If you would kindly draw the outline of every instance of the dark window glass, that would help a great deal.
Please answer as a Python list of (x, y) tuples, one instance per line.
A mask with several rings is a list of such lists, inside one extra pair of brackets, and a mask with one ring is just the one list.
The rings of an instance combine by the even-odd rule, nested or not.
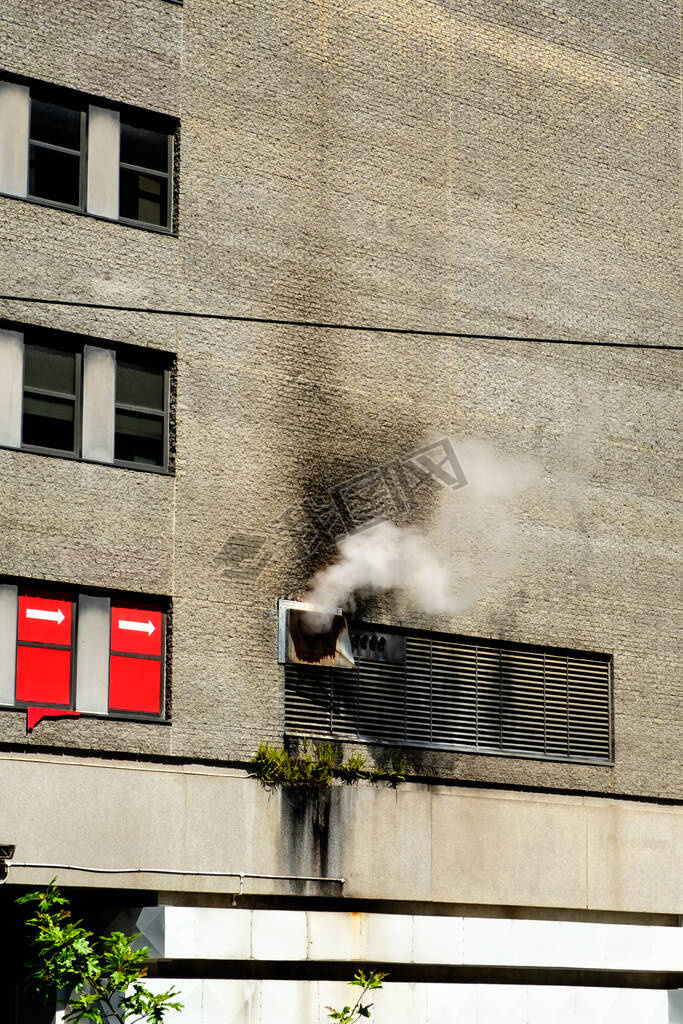
[(169, 138), (166, 134), (121, 124), (121, 144), (120, 159), (122, 163), (157, 171), (168, 172)]
[(40, 141), (80, 151), (81, 145), (81, 112), (55, 104), (32, 98), (31, 105), (30, 138), (34, 141)]
[(116, 370), (116, 402), (131, 405), (142, 406), (163, 411), (164, 407), (164, 371), (134, 366), (118, 362)]
[(49, 390), (71, 395), (75, 394), (75, 353), (32, 344), (26, 344), (24, 351), (24, 386)]
[(120, 217), (162, 227), (168, 227), (168, 179), (145, 174), (122, 167), (120, 173), (119, 215)]
[(115, 460), (160, 466), (164, 465), (163, 419), (144, 415), (117, 410), (115, 422)]
[(50, 397), (24, 394), (22, 444), (66, 451), (74, 451), (74, 402)]
[(29, 194), (34, 197), (73, 206), (80, 206), (80, 168), (81, 162), (80, 155), (66, 153), (32, 144), (30, 148), (29, 175)]

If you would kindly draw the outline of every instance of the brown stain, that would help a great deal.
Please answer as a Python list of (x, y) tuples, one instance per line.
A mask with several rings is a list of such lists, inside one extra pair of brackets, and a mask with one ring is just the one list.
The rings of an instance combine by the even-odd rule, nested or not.
[(301, 610), (291, 609), (289, 613), (289, 632), (294, 648), (297, 660), (309, 664), (319, 664), (327, 659), (333, 659), (336, 653), (337, 641), (345, 626), (344, 616), (338, 615), (333, 616), (328, 627), (320, 632), (316, 630), (315, 616)]

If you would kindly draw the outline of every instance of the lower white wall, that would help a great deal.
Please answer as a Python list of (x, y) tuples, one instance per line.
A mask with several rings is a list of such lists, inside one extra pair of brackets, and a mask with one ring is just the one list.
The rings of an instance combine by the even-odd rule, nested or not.
[(123, 921), (115, 926), (142, 934), (144, 943), (163, 958), (293, 961), (306, 960), (565, 968), (638, 971), (678, 971), (683, 963), (683, 928), (625, 924), (366, 913), (264, 910), (170, 906), (143, 908), (131, 920), (128, 929)]
[[(384, 989), (373, 995), (375, 1024), (671, 1024), (678, 1019), (669, 1015), (667, 991), (537, 986), (515, 986), (388, 983)], [(353, 990), (339, 982), (209, 980), (164, 981), (148, 982), (158, 992), (174, 984), (180, 991), (186, 1009), (168, 1017), (167, 1024), (329, 1024), (326, 1006), (338, 1008), (348, 1003)]]

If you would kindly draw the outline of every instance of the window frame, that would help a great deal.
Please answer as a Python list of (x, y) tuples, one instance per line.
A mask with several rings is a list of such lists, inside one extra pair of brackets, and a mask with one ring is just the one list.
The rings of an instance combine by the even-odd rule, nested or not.
[(114, 419), (116, 425), (116, 416), (119, 411), (153, 417), (162, 421), (162, 438), (163, 460), (161, 465), (150, 464), (120, 459), (116, 459), (116, 426), (114, 430), (114, 454), (113, 465), (121, 467), (165, 474), (169, 474), (170, 453), (170, 370), (166, 367), (153, 367), (129, 360), (124, 357), (120, 361), (117, 356), (117, 374), (119, 363), (135, 368), (148, 368), (160, 369), (163, 374), (163, 410), (153, 409), (149, 407), (120, 402), (116, 398), (116, 382), (115, 386)]
[[(0, 448), (46, 457), (59, 458), (105, 467), (124, 469), (169, 476), (174, 476), (175, 452), (171, 447), (176, 435), (174, 405), (177, 353), (96, 337), (0, 318), (0, 327), (23, 335), (24, 350), (31, 345), (74, 353), (76, 362), (74, 370), (77, 394), (73, 395), (25, 385), (25, 350), (22, 362), (20, 389), (21, 397), (21, 414), (20, 439), (18, 444), (0, 443)], [(117, 409), (154, 417), (162, 421), (163, 461), (161, 465), (117, 459), (105, 461), (83, 457), (83, 417), (84, 349), (85, 345), (115, 352), (115, 362), (163, 373), (163, 410), (117, 402), (114, 394), (113, 411), (115, 452), (115, 422)], [(74, 401), (74, 448), (69, 450), (25, 443), (23, 439), (23, 428), (25, 397), (27, 391), (34, 396)]]
[[(87, 105), (70, 107), (64, 103), (49, 97), (49, 92), (43, 95), (43, 90), (40, 86), (36, 88), (29, 86), (29, 116), (28, 139), (27, 180), (27, 197), (30, 201), (68, 211), (86, 213), (86, 190), (88, 150), (87, 145), (88, 115)], [(57, 152), (79, 156), (79, 206), (57, 201), (33, 194), (30, 190), (30, 166), (32, 145)], [(68, 109), (77, 110), (80, 116), (80, 147), (78, 151), (54, 144), (32, 139), (31, 128), (33, 117), (33, 100), (45, 102)]]
[[(166, 714), (167, 668), (167, 637), (168, 609), (160, 602), (155, 603), (146, 598), (137, 601), (134, 596), (122, 597), (112, 594), (110, 598), (110, 623), (114, 602), (118, 602), (118, 606), (125, 606), (127, 602), (134, 603), (138, 609), (147, 609), (161, 614), (161, 644), (160, 655), (156, 656), (114, 650), (110, 633), (107, 673), (107, 715), (98, 717), (126, 720), (164, 722), (169, 720)], [(146, 712), (112, 708), (111, 701), (111, 659), (116, 656), (151, 661), (158, 661), (160, 665), (160, 685), (159, 712)]]
[[(83, 343), (80, 348), (67, 345), (51, 345), (49, 336), (37, 341), (32, 338), (28, 341), (24, 336), (24, 366), (22, 370), (22, 413), (20, 450), (38, 454), (44, 454), (80, 460), (82, 448), (82, 403), (83, 381)], [(74, 400), (74, 449), (68, 450), (39, 445), (31, 445), (24, 442), (24, 430), (25, 398), (27, 391), (32, 395), (58, 399)], [(63, 351), (73, 352), (75, 359), (74, 373), (75, 393), (72, 397), (62, 393), (25, 384), (25, 370), (26, 348), (31, 345), (38, 347), (59, 349)]]
[[(0, 583), (16, 587), (17, 619), (14, 635), (14, 682), (13, 703), (0, 704), (0, 712), (26, 712), (32, 708), (61, 712), (65, 716), (75, 716), (103, 721), (134, 722), (167, 726), (172, 724), (169, 690), (172, 676), (170, 637), (172, 618), (172, 600), (169, 596), (142, 594), (103, 589), (0, 575)], [(112, 648), (111, 631), (106, 649), (107, 712), (78, 710), (78, 695), (79, 609), (81, 596), (107, 597), (109, 604), (108, 613), (110, 624), (112, 609), (115, 605), (159, 613), (161, 622), (161, 639), (160, 654), (154, 656), (140, 655), (129, 652), (116, 652), (126, 657), (159, 662), (160, 679), (159, 712), (152, 712), (112, 709), (110, 698), (110, 679)], [(70, 651), (68, 705), (41, 701), (17, 699), (19, 647)], [(70, 645), (37, 642), (19, 640), (20, 621), (19, 606), (21, 597), (55, 600), (71, 604)]]
[[(119, 210), (120, 212), (120, 170), (129, 170), (153, 177), (164, 178), (167, 183), (166, 212), (167, 225), (158, 225), (136, 219), (124, 217), (119, 213), (118, 222), (126, 225), (144, 228), (166, 234), (173, 234), (173, 227), (175, 162), (175, 132), (164, 132), (144, 125), (145, 130), (154, 131), (158, 134), (167, 135), (167, 162), (168, 170), (165, 172), (125, 162), (119, 158)], [(131, 124), (126, 120), (125, 125), (132, 127), (143, 127), (136, 124)], [(124, 126), (123, 119), (120, 124), (120, 132)]]
[[(29, 108), (26, 126), (26, 176), (24, 180), (24, 192), (4, 191), (0, 186), (0, 197), (13, 199), (47, 208), (52, 208), (103, 221), (174, 237), (178, 237), (178, 165), (180, 119), (177, 115), (113, 100), (109, 97), (91, 93), (9, 71), (0, 70), (0, 81), (18, 85), (27, 89)], [(89, 126), (89, 106), (115, 111), (125, 123), (167, 136), (169, 157), (168, 172), (163, 172), (130, 164), (121, 164), (120, 155), (115, 167), (118, 180), (122, 166), (141, 172), (167, 178), (167, 227), (130, 218), (106, 215), (88, 210)], [(34, 99), (75, 110), (81, 114), (81, 143), (79, 169), (79, 205), (64, 203), (32, 194), (29, 189), (30, 177), (30, 152), (33, 145), (76, 156), (77, 151), (51, 143), (31, 139), (32, 103)], [(183, 0), (163, 0), (181, 6)]]
[[(77, 633), (77, 593), (69, 588), (51, 588), (38, 585), (28, 585), (19, 583), (17, 593), (17, 610), (21, 597), (32, 597), (71, 602), (71, 637), (70, 648), (57, 644), (23, 641), (19, 639), (20, 617), (17, 613), (17, 625), (15, 647), (15, 664), (14, 709), (25, 710), (31, 707), (37, 707), (60, 710), (66, 712), (74, 709), (76, 698), (76, 655)], [(61, 704), (21, 700), (17, 697), (19, 652), (20, 647), (37, 649), (62, 650), (70, 650), (69, 679), (69, 699), (67, 704)]]

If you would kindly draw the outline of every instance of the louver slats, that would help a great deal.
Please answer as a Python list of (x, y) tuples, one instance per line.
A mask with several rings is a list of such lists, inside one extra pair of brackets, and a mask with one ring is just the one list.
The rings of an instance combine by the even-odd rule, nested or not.
[(609, 657), (578, 652), (563, 652), (460, 638), (406, 633), (405, 665), (399, 665), (359, 659), (355, 671), (296, 665), (286, 665), (286, 731), (292, 734), (570, 761), (609, 763), (611, 756), (611, 705)]

